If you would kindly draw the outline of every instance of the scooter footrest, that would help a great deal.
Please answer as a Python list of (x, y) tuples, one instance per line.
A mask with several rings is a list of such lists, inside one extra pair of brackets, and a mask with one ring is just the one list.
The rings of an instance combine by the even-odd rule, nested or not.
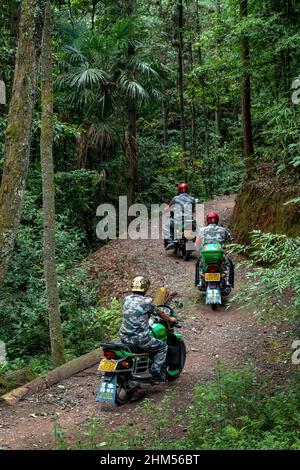
[(149, 373), (144, 373), (146, 374), (140, 374), (136, 375), (138, 374), (133, 375), (133, 379), (137, 379), (142, 381), (144, 380), (148, 380), (153, 376)]

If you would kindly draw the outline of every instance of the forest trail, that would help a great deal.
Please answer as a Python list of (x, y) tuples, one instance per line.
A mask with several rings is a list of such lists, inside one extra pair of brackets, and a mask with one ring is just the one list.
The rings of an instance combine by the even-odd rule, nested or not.
[[(92, 263), (92, 273), (105, 272), (101, 286), (101, 295), (122, 297), (128, 288), (131, 277), (140, 272), (148, 274), (152, 284), (152, 293), (154, 288), (165, 285), (178, 293), (177, 298), (183, 301), (184, 307), (178, 311), (178, 316), (185, 321), (181, 331), (187, 344), (187, 360), (185, 369), (178, 381), (173, 384), (146, 387), (141, 394), (158, 401), (162, 399), (167, 389), (175, 390), (176, 398), (176, 408), (181, 409), (188, 403), (193, 394), (193, 387), (199, 379), (208, 379), (212, 376), (217, 357), (225, 363), (242, 364), (248, 359), (252, 360), (257, 364), (264, 364), (268, 367), (272, 367), (272, 362), (264, 360), (269, 353), (266, 347), (267, 338), (274, 333), (274, 325), (264, 325), (255, 320), (252, 312), (233, 305), (227, 310), (220, 308), (216, 313), (204, 305), (194, 287), (194, 274), (195, 258), (186, 262), (170, 253), (165, 252), (161, 241), (144, 240), (140, 241), (124, 240), (115, 240), (99, 250), (89, 258)], [(15, 408), (0, 404), (0, 449), (53, 449), (55, 445), (53, 429), (55, 423), (59, 424), (63, 430), (78, 440), (78, 429), (92, 416), (98, 416), (112, 430), (121, 425), (133, 426), (142, 418), (138, 406), (141, 401), (117, 408), (105, 406), (95, 402), (95, 395), (98, 388), (99, 378), (95, 373), (95, 367), (84, 371), (52, 387), (21, 402)], [(220, 196), (207, 203), (205, 208), (206, 212), (213, 209), (219, 212), (223, 226), (228, 224), (234, 205), (234, 196)], [(244, 282), (244, 270), (237, 266), (236, 275), (236, 293)], [(176, 431), (176, 436), (184, 431), (184, 425)], [(238, 262), (237, 256), (232, 256), (233, 261)]]

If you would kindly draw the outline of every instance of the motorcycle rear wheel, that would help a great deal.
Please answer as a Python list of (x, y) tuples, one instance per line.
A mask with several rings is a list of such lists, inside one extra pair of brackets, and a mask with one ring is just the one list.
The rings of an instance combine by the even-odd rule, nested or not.
[(185, 250), (185, 252), (183, 256), (184, 260), (187, 261), (190, 259), (192, 253), (193, 252), (189, 250)]
[(134, 393), (135, 392), (126, 390), (126, 379), (120, 374), (118, 374), (117, 377), (116, 392), (115, 399), (115, 403), (118, 405), (123, 405), (127, 403), (132, 399)]

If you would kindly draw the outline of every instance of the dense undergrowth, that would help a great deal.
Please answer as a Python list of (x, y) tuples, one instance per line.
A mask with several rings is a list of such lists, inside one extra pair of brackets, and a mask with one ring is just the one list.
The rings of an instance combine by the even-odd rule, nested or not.
[(271, 375), (267, 377), (249, 363), (240, 369), (225, 369), (218, 364), (215, 371), (215, 378), (209, 382), (199, 381), (195, 387), (194, 396), (190, 403), (183, 409), (178, 408), (174, 391), (166, 394), (162, 401), (154, 404), (151, 399), (146, 398), (136, 410), (133, 426), (124, 425), (113, 432), (98, 417), (94, 417), (78, 430), (76, 438), (70, 438), (57, 424), (54, 429), (57, 449), (125, 449), (178, 450), (182, 449), (191, 450), (300, 450), (300, 407), (299, 384), (300, 376), (298, 372), (283, 385), (277, 386), (273, 384)]
[(247, 283), (245, 288), (231, 299), (243, 306), (251, 305), (255, 313), (263, 319), (269, 320), (275, 316), (281, 319), (292, 320), (299, 317), (300, 309), (300, 237), (296, 237), (292, 238), (282, 234), (266, 233), (265, 234), (258, 230), (251, 232), (249, 245), (233, 245), (232, 250), (247, 256), (247, 260), (242, 263), (246, 269), (246, 273)]

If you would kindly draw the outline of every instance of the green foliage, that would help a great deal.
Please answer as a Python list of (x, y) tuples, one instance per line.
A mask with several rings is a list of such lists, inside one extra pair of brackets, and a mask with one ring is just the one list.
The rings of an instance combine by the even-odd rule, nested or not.
[(248, 272), (246, 276), (249, 281), (241, 293), (237, 294), (233, 299), (242, 305), (255, 305), (256, 309), (256, 313), (262, 315), (264, 318), (275, 314), (290, 318), (295, 314), (299, 314), (300, 298), (300, 237), (290, 238), (284, 235), (269, 233), (263, 233), (258, 230), (251, 233), (251, 242), (249, 247), (236, 245), (232, 250), (242, 252), (250, 257), (246, 264)]
[[(300, 420), (299, 375), (282, 386), (276, 386), (263, 374), (249, 363), (244, 365), (241, 369), (225, 369), (218, 363), (215, 370), (215, 379), (208, 381), (199, 381), (196, 386), (193, 399), (186, 409), (175, 409), (177, 402), (176, 391), (171, 391), (160, 401), (155, 403), (155, 413), (153, 413), (153, 400), (146, 398), (135, 411), (135, 415), (139, 418), (132, 429), (126, 421), (123, 426), (111, 431), (99, 417), (92, 417), (77, 432), (77, 440), (69, 439), (68, 434), (56, 426), (56, 449), (117, 449), (186, 450), (300, 450), (300, 433), (299, 428)], [(183, 438), (176, 437), (174, 430), (180, 431), (181, 427), (186, 431)], [(143, 423), (143, 427), (138, 423)]]
[[(42, 210), (39, 206), (39, 199), (34, 192), (27, 192), (25, 199), (22, 221), (14, 252), (1, 294), (0, 303), (1, 338), (6, 342), (9, 359), (22, 358), (49, 353), (49, 343), (48, 318), (45, 282), (43, 277), (42, 220)], [(96, 292), (89, 278), (87, 269), (82, 266), (74, 268), (74, 264), (81, 260), (86, 251), (83, 244), (84, 233), (75, 228), (68, 226), (69, 221), (66, 216), (59, 215), (57, 218), (56, 229), (58, 282), (60, 294), (60, 304), (66, 347), (73, 354), (87, 351), (98, 343), (101, 335), (99, 329), (91, 329), (90, 324), (95, 316), (97, 303)]]
[[(167, 430), (172, 428), (174, 429), (179, 423), (181, 421), (178, 415), (172, 413), (172, 407), (176, 394), (175, 390), (167, 390), (163, 398), (156, 405), (152, 399), (146, 398), (140, 406), (139, 409), (144, 415), (151, 419), (151, 428), (145, 440), (145, 444), (147, 445), (147, 442), (151, 442), (154, 447), (159, 446), (161, 441), (167, 433)], [(155, 413), (153, 413), (153, 409), (155, 409)]]
[(33, 377), (36, 377), (49, 371), (52, 367), (51, 358), (47, 355), (41, 355), (33, 357), (24, 359), (19, 357), (6, 363), (0, 365), (0, 374), (7, 373), (19, 370), (25, 368), (32, 373)]
[(299, 421), (299, 411), (300, 403), (298, 391), (298, 379), (294, 382), (290, 381), (288, 387), (279, 387), (272, 392), (264, 376), (249, 365), (245, 365), (241, 370), (225, 371), (219, 366), (216, 371), (216, 378), (207, 384), (201, 382), (196, 386), (194, 401), (189, 410), (190, 422), (187, 437), (180, 444), (189, 449), (232, 450), (241, 450), (252, 449), (263, 450), (286, 449), (299, 449), (300, 444)]
[(83, 241), (86, 245), (95, 247), (97, 243), (96, 234), (96, 226), (97, 222), (96, 215), (96, 210), (98, 206), (102, 201), (102, 196), (100, 182), (100, 177), (98, 172), (89, 170), (74, 170), (66, 172), (57, 172), (55, 175), (56, 195), (56, 209), (58, 213), (66, 219), (66, 225), (73, 228), (77, 228), (84, 237)]
[(97, 312), (97, 317), (98, 319), (97, 324), (101, 329), (103, 333), (103, 337), (111, 340), (117, 337), (118, 335), (122, 320), (122, 306), (120, 302), (115, 298), (111, 300), (111, 305), (108, 307), (100, 307)]

